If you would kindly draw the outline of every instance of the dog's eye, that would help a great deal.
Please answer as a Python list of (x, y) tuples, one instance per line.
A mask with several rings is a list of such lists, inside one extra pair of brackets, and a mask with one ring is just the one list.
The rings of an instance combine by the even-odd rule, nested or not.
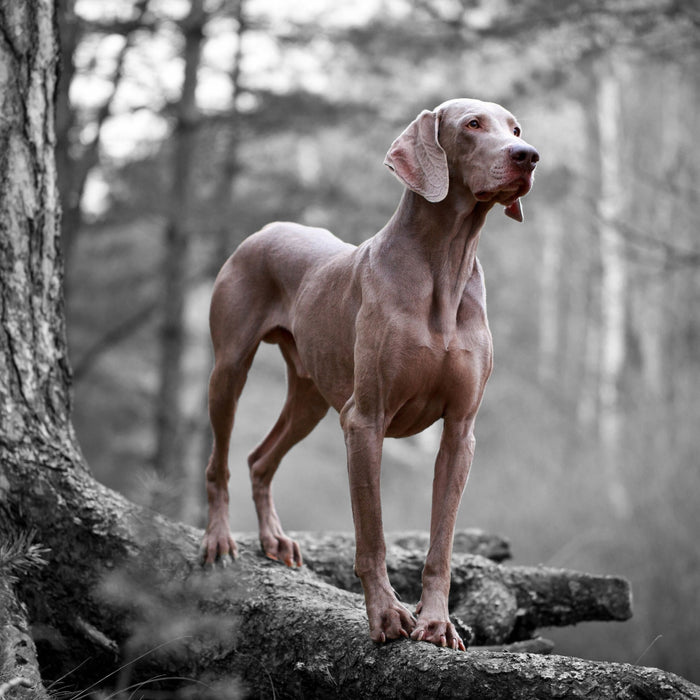
[(521, 129), (519, 127), (515, 127), (513, 131), (513, 132), (516, 137), (520, 137), (521, 133)]
[(480, 124), (478, 120), (476, 119), (472, 119), (474, 120), (469, 121), (466, 126), (469, 128), (476, 129), (480, 128)]

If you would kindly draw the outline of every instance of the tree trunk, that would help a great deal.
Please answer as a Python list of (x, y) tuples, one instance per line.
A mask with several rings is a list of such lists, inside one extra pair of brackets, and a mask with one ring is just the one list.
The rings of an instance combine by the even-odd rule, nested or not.
[[(230, 72), (231, 100), (230, 120), (223, 132), (223, 140), (219, 150), (223, 155), (220, 178), (214, 200), (217, 220), (212, 254), (207, 266), (208, 277), (196, 288), (191, 290), (189, 301), (195, 304), (200, 293), (204, 291), (209, 298), (213, 281), (221, 267), (243, 236), (240, 230), (236, 230), (235, 196), (237, 180), (240, 171), (239, 152), (242, 140), (241, 119), (238, 105), (241, 88), (241, 75), (243, 56), (243, 43), (248, 27), (246, 13), (248, 0), (237, 0), (232, 10), (233, 18), (236, 23), (236, 47)], [(188, 343), (192, 355), (198, 354), (193, 359), (192, 366), (201, 365), (202, 343), (205, 343), (211, 361), (204, 363), (206, 374), (202, 376), (199, 383), (201, 393), (189, 402), (189, 410), (185, 409), (189, 439), (184, 451), (185, 493), (182, 504), (181, 519), (193, 524), (206, 513), (206, 496), (202, 484), (203, 467), (207, 462), (212, 448), (212, 437), (208, 413), (208, 374), (214, 361), (207, 327), (202, 333), (202, 320), (191, 314), (190, 319), (195, 322), (186, 324), (186, 332), (191, 339), (196, 331), (197, 341)], [(197, 314), (201, 314), (201, 305), (197, 310)]]
[[(463, 653), (407, 640), (379, 646), (369, 640), (362, 596), (330, 586), (308, 567), (292, 571), (261, 556), (257, 545), (242, 544), (240, 560), (226, 571), (202, 572), (196, 561), (200, 532), (138, 507), (93, 480), (79, 452), (70, 423), (69, 380), (60, 289), (59, 221), (53, 150), (53, 105), (57, 49), (54, 33), (53, 3), (48, 0), (6, 1), (0, 7), (0, 82), (4, 118), (0, 123), (0, 227), (0, 418), (0, 613), (0, 698), (44, 698), (33, 643), (46, 678), (61, 679), (60, 690), (81, 689), (84, 698), (101, 684), (135, 698), (143, 687), (169, 697), (231, 698), (239, 684), (249, 697), (358, 698), (462, 697), (497, 698), (700, 698), (700, 689), (673, 675), (651, 669), (566, 658), (474, 651)], [(34, 530), (48, 564), (37, 570), (18, 567), (22, 552), (11, 556), (8, 541), (30, 558), (33, 550), (15, 533)], [(12, 556), (17, 584), (10, 578)]]
[(619, 229), (625, 204), (621, 170), (621, 105), (620, 84), (612, 60), (602, 67), (598, 78), (597, 101), (598, 132), (600, 136), (601, 192), (598, 202), (598, 216), (600, 255), (602, 267), (601, 298), (600, 374), (599, 379), (600, 410), (599, 431), (602, 462), (606, 472), (607, 494), (614, 510), (619, 517), (629, 513), (629, 499), (620, 475), (621, 461), (622, 411), (619, 388), (625, 359), (626, 303), (626, 267), (624, 241)]
[(56, 441), (74, 455), (74, 438), (70, 420), (69, 366), (67, 358), (62, 297), (62, 267), (59, 242), (59, 210), (54, 153), (54, 97), (56, 89), (57, 47), (53, 32), (53, 2), (14, 2), (6, 1), (0, 7), (0, 20), (3, 33), (0, 42), (0, 93), (2, 117), (0, 121), (0, 269), (2, 327), (0, 333), (0, 412), (3, 444), (32, 446), (35, 439)]
[[(192, 0), (190, 11), (181, 26), (185, 38), (184, 59), (184, 77), (181, 97), (177, 107), (177, 120), (175, 129), (172, 195), (170, 205), (170, 214), (165, 233), (165, 257), (163, 270), (164, 288), (164, 303), (161, 339), (160, 381), (156, 405), (156, 452), (154, 458), (155, 470), (160, 476), (176, 483), (183, 479), (182, 452), (183, 448), (182, 381), (182, 370), (185, 335), (184, 330), (184, 310), (188, 284), (189, 246), (190, 227), (189, 220), (193, 184), (190, 177), (193, 166), (196, 135), (199, 117), (196, 101), (196, 93), (205, 19), (203, 0)], [(158, 508), (179, 513), (179, 504), (167, 504), (156, 499)]]
[(240, 231), (236, 231), (233, 224), (235, 220), (234, 199), (237, 179), (241, 169), (239, 152), (243, 137), (239, 106), (243, 57), (243, 43), (249, 28), (247, 16), (247, 0), (237, 0), (233, 12), (233, 18), (236, 23), (236, 47), (230, 72), (231, 90), (231, 111), (230, 122), (226, 131), (223, 150), (224, 156), (220, 184), (215, 198), (220, 208), (221, 214), (217, 227), (211, 272), (214, 277), (226, 259), (233, 251), (234, 245), (240, 242)]
[[(580, 247), (579, 259), (583, 268), (580, 292), (573, 294), (574, 299), (571, 314), (573, 325), (578, 311), (583, 322), (580, 339), (575, 336), (571, 347), (579, 349), (579, 361), (573, 385), (577, 399), (576, 411), (579, 432), (586, 435), (597, 436), (599, 423), (600, 317), (600, 278), (601, 274), (599, 232), (596, 224), (600, 194), (600, 178), (594, 177), (588, 178), (582, 177), (580, 182), (583, 219), (587, 226), (582, 232), (583, 246), (580, 240), (575, 241)], [(589, 159), (588, 167), (595, 173), (600, 172), (601, 148), (597, 111), (590, 106), (597, 93), (597, 85), (594, 65), (588, 65), (583, 74), (593, 76), (585, 81), (580, 105), (585, 127), (586, 149)]]
[(11, 454), (28, 460), (37, 445), (49, 442), (62, 447), (77, 476), (83, 470), (70, 421), (69, 375), (63, 317), (59, 236), (59, 216), (54, 154), (54, 97), (56, 89), (58, 48), (54, 34), (54, 10), (52, 2), (16, 3), (6, 0), (0, 6), (0, 113), (0, 294), (0, 527), (0, 544), (3, 556), (0, 567), (0, 697), (10, 693), (17, 698), (46, 698), (36, 663), (36, 654), (24, 608), (10, 586), (6, 556), (10, 533), (4, 518), (11, 505), (6, 460)]
[(561, 244), (561, 232), (559, 223), (549, 218), (545, 218), (541, 224), (542, 252), (539, 280), (540, 286), (539, 320), (538, 329), (539, 333), (538, 376), (540, 381), (547, 385), (552, 385), (558, 378), (557, 358), (559, 357), (560, 320), (559, 303), (561, 295), (559, 289), (559, 278), (562, 255)]

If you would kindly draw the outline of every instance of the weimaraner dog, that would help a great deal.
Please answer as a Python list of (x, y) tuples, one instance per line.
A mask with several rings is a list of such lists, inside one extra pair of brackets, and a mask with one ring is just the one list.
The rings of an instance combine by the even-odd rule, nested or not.
[[(487, 320), (484, 282), (475, 249), (488, 212), (499, 203), (514, 220), (522, 221), (521, 199), (530, 189), (539, 153), (522, 139), (517, 120), (498, 104), (457, 98), (419, 115), (392, 144), (384, 162), (406, 187), (395, 214), (377, 234), (357, 247), (343, 242), (326, 230), (289, 223), (272, 223), (244, 241), (223, 266), (214, 287), (209, 320), (216, 359), (209, 386), (209, 411), (215, 441), (206, 472), (209, 518), (201, 552), (205, 564), (238, 555), (228, 522), (228, 448), (237, 403), (259, 342), (278, 343), (288, 368), (288, 395), (279, 420), (248, 460), (262, 548), (267, 556), (291, 567), (303, 564), (299, 546), (284, 533), (273, 502), (270, 483), (284, 454), (315, 427), (331, 406), (338, 410), (345, 439), (356, 543), (355, 570), (363, 585), (371, 638), (378, 642), (405, 637), (463, 650), (465, 646), (448, 616), (451, 551), (457, 512), (474, 452), (474, 422), (492, 366), (492, 340)], [(387, 576), (380, 496), (380, 467), (383, 438), (412, 436), (443, 418), (443, 430), (434, 473), (429, 547), (422, 576), (422, 597), (416, 608), (417, 619), (399, 602)]]

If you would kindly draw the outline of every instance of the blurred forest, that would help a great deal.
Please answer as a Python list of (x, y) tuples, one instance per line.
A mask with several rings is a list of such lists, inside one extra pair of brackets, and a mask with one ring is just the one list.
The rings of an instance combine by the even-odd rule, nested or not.
[[(624, 625), (591, 624), (551, 633), (560, 653), (658, 666), (700, 683), (700, 238), (700, 148), (695, 121), (700, 110), (700, 8), (695, 0), (323, 0), (287, 4), (270, 0), (61, 0), (59, 16), (63, 58), (57, 127), (69, 338), (74, 375), (74, 420), (85, 455), (97, 478), (132, 498), (199, 526), (204, 520), (203, 471), (211, 444), (205, 405), (209, 369), (208, 300), (215, 272), (242, 239), (269, 221), (283, 219), (328, 227), (345, 240), (358, 243), (382, 227), (398, 203), (401, 187), (381, 163), (392, 140), (419, 111), (460, 95), (499, 102), (518, 115), (526, 138), (541, 154), (535, 187), (524, 203), (526, 223), (518, 225), (494, 210), (480, 241), (497, 363), (477, 422), (477, 453), (457, 525), (479, 527), (510, 537), (517, 560), (628, 576), (635, 595), (635, 618)], [(275, 481), (279, 514), (288, 530), (352, 530), (342, 433), (332, 412), (309, 438), (291, 452)], [(245, 458), (274, 422), (285, 395), (284, 365), (275, 348), (263, 347), (257, 357), (237, 414), (231, 458), (231, 520), (234, 531), (256, 529)], [(389, 530), (428, 528), (433, 459), (439, 435), (439, 425), (414, 438), (385, 443), (383, 479), (385, 527)]]

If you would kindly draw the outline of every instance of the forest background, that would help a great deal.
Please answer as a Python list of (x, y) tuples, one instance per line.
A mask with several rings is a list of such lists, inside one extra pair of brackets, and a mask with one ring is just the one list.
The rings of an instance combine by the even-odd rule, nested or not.
[[(698, 592), (700, 588), (700, 208), (700, 152), (695, 121), (700, 109), (700, 10), (692, 0), (368, 0), (291, 3), (255, 0), (61, 0), (59, 15), (63, 60), (57, 115), (59, 186), (62, 193), (66, 307), (74, 384), (74, 422), (84, 453), (97, 478), (133, 499), (201, 527), (205, 518), (203, 473), (210, 446), (205, 390), (211, 365), (207, 323), (209, 295), (217, 269), (241, 240), (271, 220), (292, 220), (329, 228), (343, 239), (357, 244), (382, 227), (397, 205), (401, 187), (381, 163), (391, 142), (417, 113), (452, 97), (469, 96), (502, 103), (520, 118), (526, 139), (542, 154), (533, 191), (524, 201), (525, 223), (519, 225), (493, 210), (480, 243), (497, 361), (477, 422), (477, 453), (458, 522), (508, 536), (517, 561), (624, 575), (633, 583), (635, 617), (625, 624), (590, 624), (550, 633), (559, 653), (658, 666), (700, 683)], [(334, 413), (286, 458), (274, 483), (280, 517), (289, 530), (352, 530), (343, 440)], [(285, 395), (284, 364), (273, 347), (260, 349), (240, 404), (231, 453), (231, 523), (236, 532), (256, 529), (244, 459), (275, 421)], [(385, 443), (383, 468), (384, 520), (388, 531), (428, 528), (432, 467), (440, 433), (438, 425), (415, 438)]]

